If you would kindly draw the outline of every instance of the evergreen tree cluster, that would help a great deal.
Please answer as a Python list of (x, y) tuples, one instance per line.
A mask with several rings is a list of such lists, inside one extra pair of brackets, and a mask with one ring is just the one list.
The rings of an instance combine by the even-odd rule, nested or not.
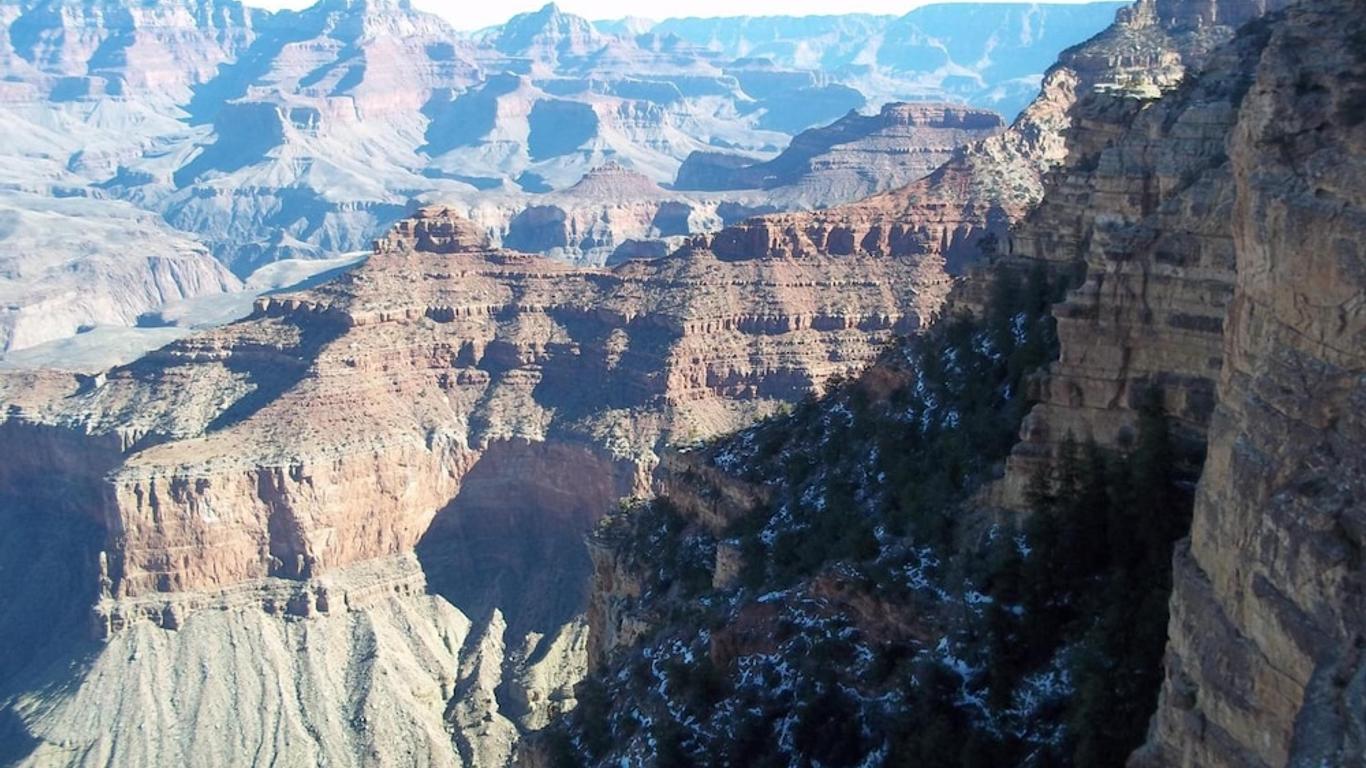
[[(1020, 765), (1093, 767), (1120, 766), (1142, 741), (1160, 686), (1171, 586), (1171, 547), (1189, 528), (1193, 498), (1178, 463), (1159, 393), (1150, 391), (1139, 411), (1138, 440), (1132, 451), (1121, 455), (1066, 438), (1053, 461), (1039, 466), (1027, 489), (1031, 515), (1016, 536), (1000, 534), (994, 540), (977, 586), (991, 601), (966, 629), (967, 647), (985, 672), (952, 697), (919, 698), (919, 716), (933, 725), (902, 737), (897, 754), (919, 757), (905, 765), (944, 766)], [(1031, 677), (1050, 673), (1067, 682), (1028, 713), (1029, 724), (1019, 722), (1021, 694)], [(992, 717), (966, 718), (962, 705), (965, 691), (984, 702)], [(948, 734), (957, 734), (961, 747), (947, 750)]]
[[(704, 448), (717, 466), (772, 489), (770, 502), (742, 518), (727, 533), (745, 563), (740, 586), (713, 590), (706, 565), (719, 543), (685, 521), (666, 498), (635, 507), (628, 516), (631, 532), (622, 545), (650, 576), (643, 603), (665, 620), (654, 633), (580, 687), (578, 709), (546, 737), (562, 766), (619, 762), (626, 748), (652, 765), (1118, 766), (1141, 739), (1159, 687), (1173, 544), (1188, 529), (1192, 495), (1182, 481), (1161, 401), (1154, 392), (1141, 407), (1136, 442), (1121, 454), (1069, 439), (1029, 483), (1029, 516), (1019, 529), (965, 530), (973, 493), (1001, 468), (1028, 409), (1027, 378), (1057, 356), (1057, 343), (1049, 310), (1064, 289), (1041, 269), (1027, 275), (999, 272), (985, 316), (945, 318), (928, 333), (897, 345), (864, 378), (836, 383), (787, 414)], [(836, 581), (943, 634), (938, 645), (917, 635), (868, 637), (846, 617), (805, 611), (813, 583)], [(759, 604), (777, 607), (767, 651), (712, 659), (710, 637)]]

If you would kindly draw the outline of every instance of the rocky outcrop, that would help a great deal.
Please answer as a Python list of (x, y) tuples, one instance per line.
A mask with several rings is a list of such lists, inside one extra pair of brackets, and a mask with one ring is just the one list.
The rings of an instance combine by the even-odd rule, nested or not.
[(1166, 684), (1148, 745), (1134, 760), (1140, 765), (1261, 766), (1354, 765), (1363, 759), (1362, 692), (1366, 677), (1361, 656), (1366, 613), (1362, 600), (1363, 499), (1366, 495), (1366, 424), (1362, 417), (1366, 393), (1366, 319), (1361, 244), (1366, 228), (1366, 196), (1362, 165), (1366, 152), (1366, 62), (1360, 44), (1366, 32), (1351, 2), (1297, 4), (1259, 33), (1268, 37), (1229, 140), (1230, 221), (1236, 273), (1224, 328), (1224, 363), (1218, 379), (1218, 402), (1208, 428), (1209, 451), (1199, 489), (1190, 541), (1176, 553)]
[(588, 546), (593, 565), (586, 619), (588, 642), (587, 650), (588, 670), (599, 668), (613, 650), (631, 645), (645, 635), (653, 625), (648, 618), (640, 615), (636, 603), (647, 589), (646, 579), (641, 572), (642, 564), (631, 561), (624, 552), (623, 538), (629, 535), (629, 527), (622, 518), (607, 518), (600, 523), (588, 539)]
[[(432, 209), (385, 238), (365, 267), (310, 293), (264, 299), (253, 321), (185, 340), (122, 370), (54, 413), (17, 413), (12, 423), (73, 421), (87, 432), (119, 431), (128, 453), (97, 516), (122, 521), (110, 567), (114, 596), (204, 588), (262, 576), (305, 578), (333, 567), (410, 549), (485, 450), (503, 441), (556, 439), (584, 447), (607, 467), (648, 466), (656, 440), (666, 432), (710, 434), (734, 425), (742, 412), (763, 411), (764, 404), (795, 399), (829, 375), (859, 366), (893, 333), (917, 329), (934, 316), (948, 283), (935, 259), (854, 257), (793, 260), (722, 261), (703, 249), (605, 271), (573, 269), (545, 259), (469, 245), (470, 226)], [(386, 490), (388, 466), (413, 473), (401, 498)], [(620, 495), (632, 490), (635, 473), (624, 468), (611, 486)], [(167, 408), (150, 407), (173, 382), (177, 393)], [(363, 497), (373, 518), (348, 516)], [(630, 425), (617, 422), (619, 409), (633, 409)], [(189, 546), (194, 556), (168, 556)]]

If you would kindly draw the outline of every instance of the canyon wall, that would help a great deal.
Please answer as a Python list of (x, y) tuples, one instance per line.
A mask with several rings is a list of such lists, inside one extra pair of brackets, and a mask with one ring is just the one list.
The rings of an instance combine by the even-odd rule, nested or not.
[[(995, 264), (1006, 271), (1042, 267), (1084, 280), (1054, 311), (1062, 357), (1031, 384), (1035, 406), (1007, 463), (1005, 480), (978, 501), (1020, 508), (1028, 480), (1069, 433), (1127, 454), (1138, 438), (1140, 400), (1154, 388), (1161, 396), (1183, 468), (1201, 469), (1190, 535), (1175, 550), (1165, 677), (1145, 744), (1129, 758), (1132, 766), (1315, 766), (1360, 764), (1366, 752), (1362, 537), (1366, 442), (1366, 274), (1361, 265), (1366, 226), (1366, 37), (1358, 7), (1339, 3), (1137, 3), (1108, 32), (1063, 59), (1092, 69), (1087, 80), (1062, 65), (1050, 76), (1074, 89), (1052, 155), (1064, 161), (1034, 176), (1042, 202), (1010, 233), (1009, 250)], [(676, 716), (692, 745), (736, 744), (741, 729), (716, 711), (761, 711), (747, 685), (788, 695), (765, 712), (787, 728), (826, 700), (818, 684), (803, 695), (797, 665), (824, 639), (857, 637), (865, 615), (895, 616), (895, 611), (852, 602), (862, 589), (899, 588), (899, 570), (860, 577), (859, 568), (895, 550), (891, 535), (796, 586), (760, 572), (758, 586), (739, 582), (746, 563), (790, 534), (789, 561), (820, 545), (799, 512), (806, 502), (825, 512), (830, 491), (793, 493), (795, 483), (854, 484), (860, 491), (840, 498), (849, 508), (876, 516), (881, 475), (835, 472), (845, 457), (829, 451), (795, 477), (790, 469), (759, 486), (763, 463), (798, 451), (776, 452), (760, 427), (713, 445), (697, 459), (670, 455), (662, 472), (663, 501), (596, 531), (589, 643), (600, 685), (626, 702), (565, 723), (575, 749), (590, 754), (639, 755), (632, 718)], [(948, 251), (942, 233), (887, 229), (907, 192), (815, 214), (763, 217), (715, 237), (719, 255)], [(982, 669), (956, 650), (953, 639), (917, 626), (907, 633), (969, 685)], [(915, 589), (935, 590), (934, 563), (922, 557), (905, 567), (920, 622), (937, 615)], [(823, 401), (808, 418), (828, 431), (861, 414), (852, 395)], [(1050, 683), (1010, 702), (1006, 717), (1073, 690)], [(932, 189), (993, 141), (976, 144), (915, 189)], [(698, 693), (698, 679), (673, 671), (710, 663), (725, 682)], [(968, 623), (983, 594), (967, 591), (960, 604), (938, 593)], [(805, 445), (813, 429), (781, 422), (777, 433)], [(755, 545), (741, 522), (755, 513), (769, 517)], [(826, 742), (780, 743), (785, 755), (820, 751)], [(773, 509), (762, 504), (762, 489), (795, 496)], [(764, 624), (798, 606), (806, 613), (773, 630)], [(958, 708), (976, 713), (984, 702), (956, 692)], [(876, 366), (851, 391), (878, 389)], [(585, 737), (605, 727), (614, 741), (592, 746)], [(958, 301), (981, 307), (980, 285)], [(845, 532), (859, 516), (837, 506)], [(871, 211), (861, 227), (854, 210)], [(1000, 141), (1021, 136), (1016, 124)], [(861, 458), (876, 467), (880, 451)]]
[(1362, 601), (1363, 500), (1366, 496), (1366, 312), (1362, 246), (1366, 231), (1366, 27), (1352, 2), (1325, 2), (1294, 5), (1273, 26), (1228, 143), (1236, 276), (1225, 322), (1222, 368), (1190, 540), (1176, 551), (1167, 679), (1149, 743), (1134, 761), (1140, 765), (1269, 766), (1355, 765), (1366, 755), (1366, 733), (1361, 718), (1366, 669), (1362, 661), (1366, 607)]
[(1360, 759), (1360, 561), (1362, 309), (1363, 282), (1357, 253), (1366, 225), (1362, 209), (1362, 31), (1350, 3), (1304, 3), (1277, 12), (1278, 3), (1139, 3), (1127, 17), (1160, 32), (1194, 75), (1178, 86), (1157, 83), (1157, 94), (1138, 83), (1117, 83), (1083, 100), (1065, 164), (1052, 177), (1042, 204), (1012, 233), (1006, 265), (1045, 262), (1065, 271), (1084, 263), (1085, 280), (1055, 311), (1062, 356), (1034, 386), (1041, 401), (1026, 421), (996, 499), (1021, 506), (1029, 478), (1067, 434), (1122, 448), (1132, 445), (1141, 395), (1156, 388), (1192, 466), (1203, 464), (1191, 535), (1176, 551), (1167, 677), (1147, 745), (1132, 758), (1136, 765), (1259, 766), (1349, 764)]
[(1197, 467), (1215, 397), (1215, 381), (1221, 366), (1223, 321), (1234, 283), (1234, 241), (1229, 224), (1234, 201), (1226, 143), (1265, 41), (1264, 30), (1249, 27), (1236, 36), (1231, 25), (1202, 23), (1200, 15), (1175, 15), (1185, 8), (1138, 2), (1116, 24), (1143, 51), (1078, 103), (1078, 118), (1067, 138), (1067, 161), (1052, 174), (1044, 201), (1010, 235), (1007, 267), (1044, 263), (1063, 273), (1084, 274), (1083, 282), (1054, 310), (1062, 356), (1035, 385), (1034, 396), (1042, 401), (1027, 418), (1003, 483), (994, 490), (1007, 506), (1021, 506), (1027, 480), (1068, 434), (1109, 446), (1128, 446), (1135, 435), (1138, 402), (1152, 386), (1158, 389), (1188, 458)]

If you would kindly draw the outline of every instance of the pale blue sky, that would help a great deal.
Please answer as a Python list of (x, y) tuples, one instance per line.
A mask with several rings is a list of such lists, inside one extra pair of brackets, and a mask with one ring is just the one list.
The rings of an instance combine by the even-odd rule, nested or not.
[[(800, 15), (861, 12), (901, 15), (918, 6), (928, 4), (927, 0), (655, 0), (648, 2), (641, 0), (564, 0), (557, 4), (565, 11), (592, 19), (611, 19), (629, 16), (639, 16), (654, 19), (682, 16)], [(509, 0), (505, 2), (473, 2), (469, 0), (413, 0), (416, 7), (442, 15), (459, 29), (473, 30), (501, 23), (513, 14), (539, 9), (547, 0)], [(313, 4), (314, 0), (244, 0), (247, 4), (272, 8), (301, 8)]]

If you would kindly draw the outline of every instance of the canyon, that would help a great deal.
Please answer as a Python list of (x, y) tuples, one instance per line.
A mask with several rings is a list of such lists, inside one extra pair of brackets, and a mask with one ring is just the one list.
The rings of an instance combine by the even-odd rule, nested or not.
[[(965, 63), (985, 34), (1065, 13), (1061, 6), (958, 9), (980, 22), (959, 48), (928, 31), (947, 9), (880, 17), (589, 22), (550, 7), (469, 36), (400, 2), (329, 2), (276, 16), (218, 2), (125, 8), (102, 16), (48, 2), (0, 4), (1, 109), (45, 128), (0, 166), (6, 347), (35, 347), (103, 323), (172, 331), (144, 354), (69, 371), (44, 363), (0, 369), (0, 701), (0, 762), (31, 766), (273, 763), (473, 766), (757, 762), (1005, 764), (1021, 753), (1065, 764), (1155, 766), (1353, 765), (1363, 759), (1362, 574), (1366, 238), (1366, 32), (1352, 0), (1154, 0), (1085, 9), (1115, 22), (1038, 72), (1036, 96), (1011, 120), (943, 98), (983, 90), (1008, 94), (1036, 69), (1032, 32), (963, 82), (884, 94), (871, 87), (925, 57)], [(1105, 598), (1150, 620), (1117, 634), (1158, 640), (1145, 669), (1125, 669), (1089, 628), (1022, 662), (1035, 618), (1136, 572), (1158, 586)], [(1030, 556), (1076, 533), (1046, 528), (1077, 493), (1079, 453), (1111, 515), (1110, 550), (1142, 540), (1158, 557), (1075, 578), (1060, 570), (1095, 556), (1065, 545), (1055, 565)], [(1106, 602), (1066, 630), (1115, 622)], [(1097, 705), (1095, 678), (1129, 698)], [(337, 257), (373, 236), (367, 257)], [(113, 18), (137, 33), (109, 37)]]
[[(917, 439), (946, 450), (967, 410), (960, 369), (984, 364), (964, 353), (962, 329), (931, 333), (930, 348), (905, 343), (811, 409), (664, 458), (651, 501), (608, 519), (591, 542), (595, 564), (586, 706), (529, 745), (524, 765), (570, 756), (594, 764), (725, 754), (729, 760), (761, 760), (773, 753), (838, 764), (901, 759), (936, 764), (1009, 764), (1020, 755), (1079, 764), (1151, 766), (1357, 765), (1362, 759), (1360, 633), (1363, 318), (1363, 283), (1357, 256), (1363, 233), (1362, 31), (1350, 3), (1135, 3), (1103, 34), (1066, 53), (1044, 81), (1069, 85), (1057, 165), (1037, 176), (1040, 190), (987, 268), (976, 267), (949, 297), (949, 308), (980, 316), (970, 348), (989, 359), (1004, 286), (1030, 275), (1080, 281), (1053, 307), (1058, 359), (1019, 382), (1029, 403), (1016, 444), (998, 460), (985, 440), (964, 458), (988, 464), (968, 471), (969, 490), (942, 503), (939, 534), (921, 510), (905, 535), (904, 506), (928, 493), (892, 475), (908, 471), (885, 455), (891, 444), (915, 459)], [(1073, 639), (995, 699), (1010, 653), (980, 639), (1013, 622), (992, 611), (1001, 599), (1040, 588), (1029, 581), (1002, 589), (992, 558), (1029, 560), (1055, 489), (1075, 467), (1080, 443), (1140, 465), (1152, 453), (1144, 422), (1155, 407), (1169, 433), (1171, 467), (1194, 492), (1190, 533), (1153, 567), (1171, 591), (1163, 673), (1143, 694), (1138, 727), (1120, 754), (1094, 751), (1113, 718), (1053, 720), (1058, 709), (1099, 705), (1072, 653), (1095, 638)], [(792, 253), (838, 250), (862, 203), (828, 213), (782, 215), (754, 221), (745, 242)], [(928, 190), (989, 145), (1019, 136), (1020, 120), (999, 138), (975, 145), (910, 189)], [(818, 233), (799, 241), (771, 234), (786, 219)], [(1124, 686), (1122, 669), (1109, 667), (1100, 686)], [(1117, 589), (1091, 621), (1109, 622)], [(1011, 412), (1012, 386), (1004, 387), (1000, 418)], [(991, 548), (1009, 533), (1013, 556)], [(1127, 634), (1150, 636), (1154, 627), (1126, 626)], [(880, 220), (852, 238), (865, 244)]]
[[(943, 20), (915, 33), (927, 49), (954, 52), (950, 60), (903, 58), (887, 62), (874, 74), (844, 57), (796, 62), (690, 40), (671, 31), (595, 24), (550, 5), (479, 33), (465, 33), (402, 0), (326, 0), (301, 10), (269, 13), (228, 0), (131, 5), (119, 0), (77, 5), (56, 0), (7, 0), (0, 4), (0, 191), (11, 210), (52, 209), (43, 223), (58, 237), (81, 235), (61, 217), (76, 208), (108, 223), (113, 237), (141, 238), (153, 223), (210, 255), (240, 281), (275, 261), (328, 260), (363, 251), (394, 222), (429, 203), (461, 207), (497, 241), (588, 264), (666, 253), (678, 245), (675, 235), (706, 233), (755, 213), (783, 207), (835, 205), (863, 195), (869, 183), (828, 183), (795, 189), (782, 198), (744, 193), (656, 192), (661, 209), (622, 211), (621, 200), (590, 181), (600, 169), (619, 165), (667, 187), (692, 153), (722, 151), (768, 160), (803, 130), (894, 101), (963, 100), (1009, 110), (996, 95), (1002, 81), (1028, 81), (1059, 49), (1101, 27), (1113, 6), (1100, 4), (1076, 10), (1015, 5), (977, 8), (977, 25), (993, 23), (1001, 36), (1018, 33), (1007, 72), (983, 59), (996, 43)], [(169, 301), (238, 288), (212, 264), (146, 267), (132, 256), (117, 264), (104, 255), (99, 262), (122, 277), (90, 285), (98, 311), (57, 308), (49, 327), (4, 334), (0, 351), (20, 350), (71, 338), (84, 329), (125, 327)], [(73, 295), (81, 271), (27, 269), (9, 274), (8, 303), (33, 327), (56, 295)], [(0, 226), (0, 245), (22, 251), (32, 244)], [(13, 360), (58, 358), (69, 341)], [(877, 36), (850, 41), (869, 50), (885, 48)]]
[[(498, 766), (520, 732), (569, 704), (585, 658), (581, 618), (588, 564), (580, 539), (617, 498), (642, 492), (662, 444), (728, 431), (865, 364), (893, 336), (931, 323), (951, 282), (938, 256), (721, 259), (698, 241), (660, 259), (592, 269), (490, 246), (480, 227), (445, 208), (428, 208), (396, 226), (364, 264), (311, 290), (263, 297), (246, 320), (179, 340), (130, 364), (95, 375), (11, 371), (0, 378), (8, 414), (0, 428), (11, 459), (4, 471), (8, 546), (51, 526), (68, 531), (44, 555), (83, 564), (60, 602), (38, 589), (31, 599), (60, 612), (70, 635), (105, 638), (68, 692), (49, 696), (20, 682), (10, 708), (38, 744), (29, 757), (38, 764), (74, 750), (75, 760), (128, 764), (175, 759), (204, 733), (165, 731), (159, 743), (117, 736), (134, 726), (123, 681), (139, 677), (143, 696), (175, 688), (186, 658), (196, 658), (209, 677), (268, 674), (241, 667), (244, 656), (213, 657), (204, 639), (222, 632), (289, 669), (295, 692), (282, 707), (267, 707), (249, 740), (281, 731), (354, 760), (371, 749), (393, 762), (446, 724), (458, 734), (462, 762)], [(384, 745), (351, 739), (336, 743), (290, 724), (354, 706), (356, 699), (384, 715)], [(258, 710), (253, 689), (196, 688), (172, 702), (166, 716), (179, 723), (196, 708)], [(42, 634), (59, 621), (16, 601), (8, 632)], [(39, 647), (9, 670), (11, 681), (72, 663)], [(294, 631), (323, 635), (316, 660), (272, 651)], [(424, 688), (417, 703), (383, 681), (390, 664)], [(395, 634), (422, 625), (411, 650), (393, 649)], [(343, 681), (322, 674), (339, 665), (351, 670)], [(294, 754), (294, 740), (270, 748)]]

